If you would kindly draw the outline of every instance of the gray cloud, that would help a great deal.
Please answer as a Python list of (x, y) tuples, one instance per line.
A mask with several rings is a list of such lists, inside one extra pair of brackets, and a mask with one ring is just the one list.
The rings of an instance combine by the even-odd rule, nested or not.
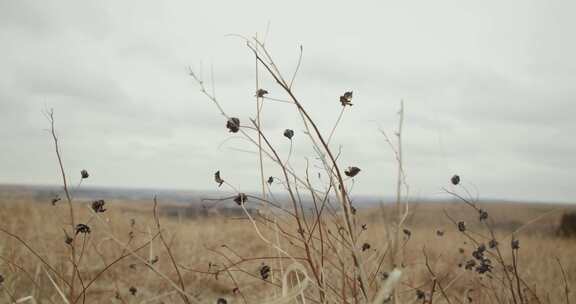
[[(256, 156), (232, 149), (255, 150), (242, 140), (229, 140), (223, 118), (186, 73), (190, 65), (207, 80), (213, 65), (217, 97), (228, 112), (247, 124), (254, 115), (254, 60), (240, 39), (224, 36), (232, 32), (250, 36), (258, 30), (262, 38), (267, 19), (272, 25), (266, 42), (280, 67), (290, 78), (298, 59), (298, 44), (304, 44), (304, 59), (294, 89), (325, 134), (331, 129), (341, 109), (337, 98), (344, 90), (355, 90), (354, 106), (346, 112), (332, 143), (335, 148), (342, 146), (342, 165), (359, 165), (363, 170), (354, 189), (355, 193), (388, 194), (393, 190), (395, 164), (391, 152), (377, 129), (394, 130), (399, 100), (406, 100), (405, 150), (409, 180), (415, 195), (434, 196), (455, 171), (479, 189), (483, 196), (522, 199), (573, 201), (576, 192), (570, 184), (576, 174), (569, 166), (575, 162), (576, 145), (571, 139), (574, 132), (576, 63), (572, 59), (576, 43), (571, 37), (575, 22), (570, 14), (576, 8), (572, 2), (485, 2), (476, 4), (447, 1), (424, 3), (365, 3), (307, 2), (271, 3), (267, 1), (194, 3), (187, 1), (157, 3), (102, 1), (87, 4), (78, 2), (1, 1), (0, 12), (0, 140), (8, 145), (0, 150), (0, 183), (57, 183), (57, 176), (51, 144), (45, 130), (48, 124), (40, 112), (47, 107), (55, 108), (67, 166), (72, 173), (86, 166), (94, 173), (91, 182), (97, 185), (211, 189), (213, 171), (220, 169), (243, 190), (258, 189)], [(290, 104), (265, 103), (263, 124), (267, 135), (285, 158), (290, 144), (281, 135), (285, 127), (296, 130), (293, 163), (300, 170), (314, 157), (299, 116)], [(287, 98), (269, 77), (261, 72), (260, 83), (276, 98)], [(267, 173), (278, 174), (272, 167), (267, 161)]]

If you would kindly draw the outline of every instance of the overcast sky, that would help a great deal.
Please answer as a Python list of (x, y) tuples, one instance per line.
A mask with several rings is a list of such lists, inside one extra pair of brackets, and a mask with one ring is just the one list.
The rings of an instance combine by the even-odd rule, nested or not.
[[(58, 184), (57, 165), (42, 109), (54, 108), (66, 167), (76, 179), (79, 170), (85, 168), (91, 172), (90, 185), (190, 189), (214, 189), (213, 172), (221, 169), (224, 178), (244, 191), (259, 189), (256, 156), (233, 149), (254, 149), (229, 134), (216, 108), (202, 95), (186, 70), (189, 65), (206, 76), (213, 65), (217, 95), (228, 112), (246, 122), (254, 115), (254, 58), (241, 40), (226, 34), (263, 35), (270, 23), (266, 44), (287, 76), (295, 69), (300, 43), (304, 49), (302, 66), (293, 89), (327, 135), (341, 108), (337, 97), (346, 90), (354, 90), (354, 106), (346, 111), (332, 144), (337, 149), (342, 146), (342, 166), (355, 165), (362, 169), (353, 189), (355, 194), (393, 195), (395, 173), (393, 156), (378, 128), (393, 131), (400, 99), (405, 100), (405, 154), (407, 177), (413, 197), (437, 197), (453, 173), (460, 174), (466, 186), (479, 192), (481, 197), (526, 200), (574, 201), (576, 194), (576, 122), (576, 38), (575, 2), (571, 1), (251, 1), (66, 1), (0, 0), (0, 183)], [(293, 105), (268, 102), (264, 109), (264, 130), (285, 157), (290, 143), (281, 135), (285, 128), (295, 129), (293, 165), (300, 169), (313, 154)], [(261, 80), (271, 96), (283, 96), (268, 76)], [(267, 176), (278, 172), (267, 168)]]

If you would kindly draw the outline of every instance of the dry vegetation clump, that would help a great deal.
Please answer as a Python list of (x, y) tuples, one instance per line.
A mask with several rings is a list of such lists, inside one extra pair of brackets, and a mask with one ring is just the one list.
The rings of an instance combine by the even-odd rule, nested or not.
[[(261, 193), (244, 193), (227, 174), (233, 168), (215, 168), (213, 177), (216, 188), (222, 189), (222, 197), (204, 199), (206, 204), (226, 204), (242, 212), (234, 216), (187, 217), (171, 216), (174, 206), (160, 208), (156, 196), (147, 203), (126, 204), (101, 200), (81, 201), (74, 198), (74, 191), (91, 178), (88, 171), (80, 170), (77, 187), (71, 187), (60, 152), (53, 111), (47, 113), (63, 186), (62, 192), (40, 204), (12, 199), (1, 205), (0, 222), (0, 286), (8, 302), (65, 303), (441, 303), (570, 303), (576, 267), (571, 255), (576, 247), (573, 242), (557, 237), (547, 229), (533, 230), (538, 224), (556, 215), (554, 210), (517, 212), (519, 207), (481, 204), (469, 196), (460, 176), (446, 177), (451, 185), (445, 189), (458, 203), (428, 205), (409, 203), (409, 186), (403, 164), (402, 139), (404, 108), (400, 107), (398, 128), (391, 137), (382, 132), (397, 163), (396, 201), (393, 205), (370, 210), (358, 208), (351, 199), (353, 186), (362, 169), (355, 164), (340, 164), (340, 152), (331, 143), (343, 114), (352, 110), (353, 91), (335, 94), (334, 103), (341, 111), (329, 132), (322, 131), (293, 89), (302, 56), (302, 48), (296, 70), (289, 78), (282, 74), (262, 41), (255, 39), (244, 39), (256, 62), (255, 113), (253, 119), (228, 115), (214, 93), (196, 73), (190, 72), (203, 94), (214, 103), (223, 117), (222, 130), (242, 137), (257, 149)], [(302, 137), (292, 129), (271, 133), (261, 125), (264, 102), (286, 103), (301, 120)], [(306, 143), (315, 151), (301, 171), (297, 169), (293, 147), (295, 141)], [(278, 138), (290, 142), (288, 153), (282, 153), (273, 143)], [(268, 77), (277, 87), (260, 88), (260, 77)], [(278, 199), (274, 191), (287, 193), (287, 199)], [(510, 225), (497, 224), (508, 217)], [(502, 210), (510, 210), (509, 218)]]

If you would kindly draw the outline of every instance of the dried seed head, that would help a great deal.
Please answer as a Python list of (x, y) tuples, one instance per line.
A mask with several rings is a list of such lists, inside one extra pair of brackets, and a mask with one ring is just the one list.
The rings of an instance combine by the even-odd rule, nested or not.
[(511, 242), (511, 248), (514, 250), (518, 250), (519, 248), (519, 240), (517, 239), (512, 239)]
[(262, 89), (258, 89), (256, 92), (256, 96), (260, 98), (269, 93), (267, 90)]
[(425, 299), (425, 292), (419, 289), (417, 289), (416, 292), (416, 296), (418, 300), (422, 300)]
[(239, 119), (235, 117), (232, 117), (228, 119), (226, 126), (229, 130), (229, 132), (236, 133), (239, 131), (240, 125), (240, 121)]
[(218, 187), (220, 187), (224, 182), (225, 181), (221, 178), (220, 173), (220, 171), (216, 171), (218, 172), (215, 172), (214, 176), (215, 182), (219, 184)]
[(479, 210), (479, 219), (480, 221), (484, 221), (484, 220), (488, 219), (488, 214), (486, 210), (480, 209)]
[(472, 254), (474, 258), (475, 258), (478, 260), (483, 260), (484, 258), (484, 253), (486, 250), (486, 246), (483, 244), (481, 244)]
[(247, 201), (247, 195), (243, 193), (239, 193), (235, 198), (234, 196), (234, 202), (236, 202), (239, 206)]
[(411, 236), (411, 233), (412, 235), (411, 231), (405, 228), (404, 227), (403, 232), (408, 238)]
[(366, 231), (367, 229), (367, 224), (362, 224), (361, 227), (362, 231)]
[(466, 226), (464, 221), (459, 221), (457, 225), (458, 226), (458, 230), (461, 232), (465, 232), (466, 230)]
[(362, 251), (365, 251), (371, 248), (371, 245), (367, 243), (364, 243), (362, 246)]
[(151, 264), (154, 264), (158, 262), (159, 261), (159, 257), (157, 256), (155, 256), (152, 260), (151, 259), (149, 263)]
[(356, 167), (348, 167), (348, 169), (344, 172), (346, 176), (353, 177), (357, 175), (361, 170), (360, 168)]
[(271, 269), (268, 265), (264, 264), (262, 264), (259, 269), (260, 276), (263, 280), (267, 280), (268, 279), (270, 275)]
[(0, 285), (5, 281), (4, 277), (0, 274)]
[(476, 261), (477, 260), (471, 259), (467, 261), (465, 265), (465, 269), (467, 270), (471, 270), (477, 265)]
[(87, 170), (83, 169), (82, 171), (81, 169), (81, 178), (83, 179), (87, 179), (89, 176), (89, 174)]
[(89, 226), (85, 224), (77, 224), (75, 228), (76, 234), (76, 235), (80, 233), (89, 234), (91, 231)]
[(129, 291), (133, 296), (136, 295), (137, 291), (136, 287), (132, 286), (129, 288)]
[(218, 298), (216, 304), (227, 304), (227, 300), (226, 300), (223, 298)]
[(351, 106), (353, 105), (351, 102), (353, 96), (353, 92), (351, 91), (347, 92), (346, 92), (341, 96), (340, 97), (340, 101), (342, 106)]
[(235, 287), (232, 291), (233, 294), (236, 294), (240, 292), (239, 288), (237, 287)]
[(57, 197), (55, 199), (54, 197), (51, 201), (51, 204), (54, 206), (57, 202), (61, 200), (61, 198)]
[(436, 230), (436, 235), (440, 237), (444, 235), (444, 231), (442, 230)]
[(103, 200), (97, 200), (92, 202), (91, 206), (94, 211), (94, 212), (99, 213), (105, 212), (106, 210), (105, 208), (104, 210), (105, 201)]
[(270, 176), (267, 181), (268, 184), (271, 185), (272, 185), (272, 184), (274, 181), (274, 177)]
[(71, 237), (65, 232), (65, 242), (67, 245), (71, 245), (73, 242), (73, 238)]
[(497, 247), (498, 246), (498, 242), (494, 239), (490, 240), (488, 244), (489, 246), (489, 248), (493, 249)]
[(457, 174), (453, 175), (451, 179), (451, 183), (454, 185), (458, 185), (460, 183), (460, 179), (459, 175), (455, 175)]
[(286, 137), (291, 140), (292, 139), (294, 135), (294, 131), (290, 129), (286, 129), (283, 134)]

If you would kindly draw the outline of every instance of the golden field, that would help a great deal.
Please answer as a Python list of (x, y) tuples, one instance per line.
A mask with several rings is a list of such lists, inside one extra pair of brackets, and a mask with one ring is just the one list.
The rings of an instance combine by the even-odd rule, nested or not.
[[(212, 216), (193, 218), (162, 215), (163, 205), (160, 209), (159, 228), (155, 220), (152, 202), (106, 201), (105, 212), (96, 214), (91, 211), (89, 202), (78, 202), (74, 205), (76, 222), (88, 224), (91, 233), (79, 233), (75, 239), (77, 271), (75, 275), (74, 292), (69, 285), (73, 269), (70, 256), (70, 246), (65, 243), (66, 234), (70, 235), (69, 208), (63, 200), (51, 206), (50, 201), (37, 201), (32, 194), (4, 195), (0, 202), (0, 272), (3, 277), (0, 302), (61, 303), (65, 301), (81, 303), (216, 303), (220, 297), (228, 303), (265, 303), (281, 294), (281, 270), (292, 262), (287, 258), (278, 259), (279, 253), (263, 241), (245, 215)], [(402, 276), (397, 289), (398, 303), (515, 303), (504, 297), (508, 290), (507, 283), (495, 262), (493, 273), (480, 274), (473, 270), (466, 270), (464, 265), (476, 247), (450, 220), (465, 221), (468, 233), (481, 242), (488, 242), (489, 238), (475, 211), (462, 202), (411, 204), (402, 235)], [(562, 213), (575, 209), (567, 205), (492, 203), (480, 206), (489, 213), (504, 261), (511, 261), (510, 241), (513, 233), (519, 244), (517, 265), (523, 297), (521, 303), (567, 303), (576, 301), (573, 290), (576, 285), (576, 238), (559, 237), (556, 232)], [(391, 205), (379, 208), (359, 209), (356, 215), (357, 226), (363, 227), (359, 233), (359, 242), (370, 246), (361, 251), (364, 268), (368, 269), (370, 283), (376, 286), (393, 268), (386, 257), (389, 241), (390, 222), (394, 212)], [(292, 242), (287, 239), (279, 240), (297, 262), (304, 259), (302, 247), (295, 238)], [(297, 302), (318, 303), (318, 296), (314, 285), (309, 285)], [(266, 239), (273, 240), (276, 232), (254, 212), (260, 231)], [(278, 216), (286, 235), (296, 234), (296, 227), (288, 217)], [(265, 280), (261, 277), (262, 265), (270, 265), (270, 274)], [(326, 253), (326, 272), (331, 271), (330, 254)], [(257, 207), (259, 203), (248, 200), (244, 205)], [(221, 203), (240, 209), (233, 201)], [(176, 288), (185, 289), (186, 300)], [(167, 253), (166, 246), (171, 249), (172, 257)], [(158, 235), (161, 230), (165, 245)], [(337, 288), (338, 281), (334, 280), (333, 288)], [(295, 283), (296, 275), (288, 281)], [(356, 301), (349, 295), (351, 304)], [(314, 218), (308, 217), (310, 225)]]

